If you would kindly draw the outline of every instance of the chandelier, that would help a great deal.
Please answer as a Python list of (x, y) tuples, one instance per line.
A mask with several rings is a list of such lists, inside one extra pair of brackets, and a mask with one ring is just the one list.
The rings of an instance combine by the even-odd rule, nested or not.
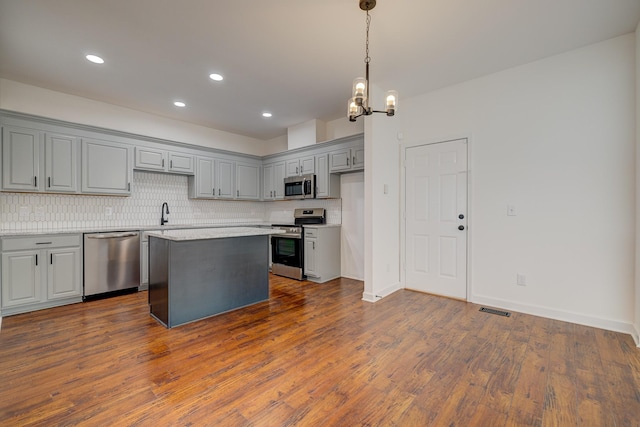
[(369, 105), (369, 67), (371, 60), (369, 53), (369, 30), (371, 21), (371, 17), (369, 13), (376, 5), (376, 0), (359, 0), (360, 9), (366, 11), (366, 52), (364, 61), (365, 63), (365, 78), (359, 77), (354, 80), (353, 85), (353, 96), (348, 103), (348, 117), (350, 122), (355, 122), (357, 118), (363, 115), (367, 116), (376, 113), (384, 113), (388, 116), (393, 116), (397, 109), (398, 97), (398, 93), (393, 90), (387, 91), (384, 98), (385, 102), (385, 111), (373, 110)]

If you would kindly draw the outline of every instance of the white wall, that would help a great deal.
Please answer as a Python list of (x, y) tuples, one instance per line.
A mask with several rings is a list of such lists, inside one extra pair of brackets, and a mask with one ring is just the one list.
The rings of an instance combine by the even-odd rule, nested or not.
[(131, 109), (45, 89), (0, 78), (0, 109), (4, 109), (19, 112), (76, 123), (95, 126), (207, 147), (228, 150), (247, 154), (260, 155), (269, 150), (267, 141), (263, 141), (159, 116)]
[(326, 122), (326, 139), (329, 140), (345, 137), (365, 132), (364, 131), (364, 120), (360, 119), (355, 122), (351, 122), (347, 119), (345, 111), (345, 116), (341, 118), (334, 120)]
[(640, 22), (636, 28), (635, 37), (635, 52), (636, 66), (635, 71), (636, 93), (636, 212), (636, 226), (635, 230), (636, 240), (635, 277), (635, 333), (634, 337), (637, 345), (640, 347)]
[[(381, 114), (365, 117), (365, 285), (363, 299), (367, 301), (376, 301), (400, 288), (399, 229), (400, 220), (399, 213), (399, 147), (397, 136), (398, 116), (391, 117)], [(382, 99), (382, 91), (372, 84), (372, 99)], [(384, 191), (385, 185), (388, 190), (386, 195)]]
[(364, 280), (364, 220), (365, 215), (364, 210), (364, 172), (341, 174), (342, 221), (341, 234), (341, 276), (359, 280)]
[[(628, 332), (634, 319), (635, 140), (634, 35), (624, 36), (403, 101), (399, 127), (408, 143), (469, 135), (471, 148), (470, 171), (472, 190), (469, 223), (471, 262), (469, 273), (471, 284), (470, 301)], [(366, 177), (372, 181), (371, 194), (379, 198), (379, 186), (389, 173), (383, 165), (399, 175), (389, 135), (395, 125), (387, 124), (386, 134), (366, 146), (376, 175)], [(395, 215), (383, 227), (371, 226), (375, 253), (388, 244), (386, 227), (396, 227)], [(507, 203), (516, 205), (517, 217), (506, 217)], [(526, 275), (527, 287), (516, 286), (517, 273)], [(384, 276), (383, 272), (374, 271), (373, 279)], [(391, 286), (394, 278), (385, 276), (385, 281)], [(372, 209), (385, 203), (379, 200), (374, 202)], [(368, 212), (378, 224), (376, 212)]]

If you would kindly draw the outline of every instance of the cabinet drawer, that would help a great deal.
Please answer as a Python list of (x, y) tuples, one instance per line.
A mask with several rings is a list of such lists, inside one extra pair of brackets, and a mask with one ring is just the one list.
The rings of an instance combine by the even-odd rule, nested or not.
[(81, 235), (77, 234), (72, 235), (50, 235), (26, 237), (6, 237), (1, 239), (2, 243), (2, 251), (22, 250), (33, 249), (46, 249), (56, 247), (60, 247), (81, 246)]
[(318, 230), (314, 228), (304, 228), (304, 237), (307, 238), (316, 238)]

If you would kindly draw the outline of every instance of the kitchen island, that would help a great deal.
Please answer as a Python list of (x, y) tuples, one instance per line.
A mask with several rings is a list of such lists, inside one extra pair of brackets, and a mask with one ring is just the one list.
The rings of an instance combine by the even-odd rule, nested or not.
[(251, 227), (231, 227), (227, 228), (192, 229), (188, 230), (169, 230), (149, 233), (149, 302), (151, 315), (165, 326), (169, 328), (264, 301), (269, 298), (269, 279), (268, 275), (269, 249), (269, 235), (283, 231), (278, 229)]

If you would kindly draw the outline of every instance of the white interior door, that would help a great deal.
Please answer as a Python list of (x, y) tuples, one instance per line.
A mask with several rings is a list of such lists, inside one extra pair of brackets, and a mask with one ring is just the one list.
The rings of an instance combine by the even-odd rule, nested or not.
[(467, 260), (467, 139), (457, 140), (406, 148), (405, 153), (405, 281), (406, 288), (466, 300), (467, 296), (466, 274)]

